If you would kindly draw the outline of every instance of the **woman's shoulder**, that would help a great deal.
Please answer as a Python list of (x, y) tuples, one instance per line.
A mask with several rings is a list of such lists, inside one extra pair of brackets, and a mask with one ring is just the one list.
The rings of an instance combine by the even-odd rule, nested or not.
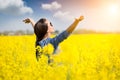
[(48, 38), (44, 39), (38, 42), (41, 47), (43, 47), (49, 43), (50, 43), (51, 38)]

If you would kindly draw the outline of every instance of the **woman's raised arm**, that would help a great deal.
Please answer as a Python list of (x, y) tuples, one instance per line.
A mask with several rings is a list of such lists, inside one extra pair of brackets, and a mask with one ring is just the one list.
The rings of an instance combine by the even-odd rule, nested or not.
[(83, 20), (84, 18), (84, 16), (80, 16), (79, 18), (75, 19), (75, 21), (65, 30), (69, 33), (72, 33), (74, 29), (75, 29), (79, 22)]
[(22, 21), (28, 24), (31, 23), (31, 24), (34, 29), (35, 24), (34, 20), (29, 18), (27, 18), (24, 20)]

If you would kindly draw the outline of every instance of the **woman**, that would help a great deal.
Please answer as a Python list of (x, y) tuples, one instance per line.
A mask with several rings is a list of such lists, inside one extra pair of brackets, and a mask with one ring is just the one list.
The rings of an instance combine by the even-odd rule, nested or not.
[(50, 59), (50, 55), (48, 51), (44, 51), (44, 47), (48, 45), (48, 44), (52, 44), (52, 45), (54, 48), (53, 52), (52, 50), (52, 55), (56, 54), (57, 49), (59, 44), (60, 43), (70, 35), (76, 27), (80, 21), (81, 21), (85, 18), (82, 16), (78, 17), (80, 18), (75, 19), (75, 21), (64, 31), (58, 35), (53, 38), (50, 38), (51, 33), (55, 32), (54, 31), (54, 28), (51, 22), (44, 18), (41, 18), (36, 24), (32, 19), (28, 18), (24, 20), (22, 20), (26, 23), (31, 23), (32, 27), (33, 25), (34, 32), (36, 36), (36, 47), (38, 46), (40, 47), (36, 49), (36, 57), (38, 61), (40, 57), (40, 55), (45, 53), (48, 57), (48, 62), (49, 64), (52, 60)]

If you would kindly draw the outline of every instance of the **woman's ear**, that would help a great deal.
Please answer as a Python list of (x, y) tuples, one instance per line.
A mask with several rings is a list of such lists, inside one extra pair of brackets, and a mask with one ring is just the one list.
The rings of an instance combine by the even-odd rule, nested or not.
[(48, 29), (47, 32), (50, 32), (50, 27), (48, 25)]
[(46, 31), (49, 32), (49, 29)]

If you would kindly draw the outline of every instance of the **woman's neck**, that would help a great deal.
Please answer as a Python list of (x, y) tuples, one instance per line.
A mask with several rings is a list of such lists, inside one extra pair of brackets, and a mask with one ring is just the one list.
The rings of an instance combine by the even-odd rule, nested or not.
[(49, 38), (51, 34), (52, 33), (46, 33), (46, 34), (43, 39)]

